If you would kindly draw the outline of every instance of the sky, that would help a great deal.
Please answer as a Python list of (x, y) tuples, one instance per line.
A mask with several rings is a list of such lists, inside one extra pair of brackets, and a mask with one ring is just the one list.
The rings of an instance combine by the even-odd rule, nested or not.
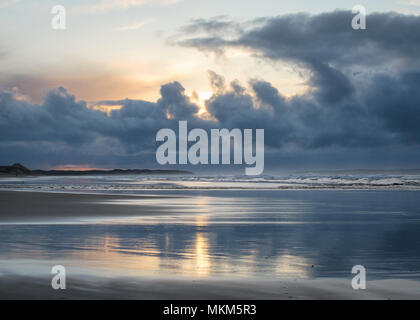
[[(340, 168), (419, 168), (420, 72), (420, 0), (377, 1), (295, 1), (261, 0), (257, 1), (149, 0), (78, 0), (68, 1), (0, 0), (0, 163), (20, 162), (32, 168), (89, 167), (158, 167), (154, 158), (156, 146), (155, 135), (160, 128), (176, 128), (177, 120), (187, 120), (193, 128), (264, 128), (266, 133), (266, 168), (273, 171), (280, 170)], [(367, 30), (351, 29), (352, 6), (362, 4), (367, 10)], [(66, 30), (51, 29), (51, 8), (58, 4), (66, 7)]]

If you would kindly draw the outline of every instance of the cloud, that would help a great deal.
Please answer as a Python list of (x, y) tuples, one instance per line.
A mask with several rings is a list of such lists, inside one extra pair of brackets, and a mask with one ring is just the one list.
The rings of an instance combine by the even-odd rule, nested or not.
[[(281, 89), (262, 79), (251, 79), (245, 84), (236, 80), (229, 83), (223, 76), (210, 70), (208, 75), (214, 93), (205, 103), (209, 117), (200, 117), (200, 108), (186, 93), (181, 83), (174, 81), (161, 86), (159, 98), (155, 101), (129, 99), (99, 101), (97, 111), (61, 87), (48, 92), (42, 103), (36, 104), (20, 99), (15, 92), (0, 91), (0, 161), (16, 162), (29, 153), (34, 164), (48, 159), (50, 165), (88, 163), (96, 166), (155, 165), (155, 134), (161, 127), (177, 130), (178, 120), (187, 120), (189, 128), (264, 128), (268, 166), (322, 165), (343, 167), (345, 163), (361, 166), (365, 163), (400, 166), (418, 164), (420, 137), (420, 68), (418, 61), (420, 31), (420, 18), (392, 13), (369, 15), (367, 32), (351, 30), (351, 15), (347, 12), (337, 11), (316, 15), (300, 14), (254, 20), (234, 28), (235, 38), (230, 33), (233, 29), (228, 26), (218, 24), (213, 28), (211, 22), (196, 28), (183, 28), (182, 38), (177, 44), (208, 51), (224, 51), (232, 47), (246, 48), (253, 54), (274, 62), (282, 60), (301, 65), (310, 74), (307, 92), (287, 98), (281, 93)], [(192, 24), (203, 24), (200, 19)], [(112, 105), (121, 107), (113, 110)]]
[(127, 9), (131, 7), (137, 7), (147, 5), (157, 4), (162, 5), (166, 5), (176, 3), (184, 0), (102, 0), (93, 4), (77, 6), (76, 10), (78, 11), (88, 13), (100, 13), (108, 11), (115, 9)]
[(420, 143), (420, 131), (417, 124), (420, 119), (420, 94), (417, 89), (420, 85), (420, 72), (403, 75), (399, 78), (384, 76), (374, 78), (370, 86), (366, 88), (360, 100), (348, 100), (332, 106), (323, 104), (316, 96), (304, 95), (287, 99), (269, 83), (261, 80), (251, 80), (247, 89), (236, 81), (206, 101), (207, 110), (211, 116), (211, 120), (201, 119), (198, 114), (199, 107), (190, 100), (181, 84), (174, 82), (163, 85), (160, 92), (162, 96), (155, 102), (128, 99), (98, 102), (105, 106), (120, 105), (120, 109), (105, 112), (89, 108), (85, 102), (77, 100), (62, 87), (49, 91), (42, 104), (33, 104), (17, 98), (10, 92), (1, 92), (0, 97), (0, 147), (3, 151), (0, 160), (4, 161), (31, 152), (36, 160), (42, 158), (41, 154), (54, 165), (73, 163), (104, 165), (109, 159), (119, 159), (116, 166), (130, 159), (142, 159), (142, 163), (154, 164), (155, 134), (161, 128), (177, 129), (178, 120), (187, 120), (190, 128), (264, 128), (267, 150), (275, 153), (273, 163), (294, 149), (297, 155), (309, 151), (313, 154), (344, 152), (353, 153), (360, 155), (372, 152), (378, 148), (386, 148), (390, 151), (400, 148), (417, 148)]
[[(245, 49), (254, 55), (272, 61), (287, 61), (307, 69), (310, 76), (308, 83), (310, 89), (306, 94), (286, 100), (268, 83), (254, 82), (253, 87), (260, 102), (270, 107), (274, 112), (282, 110), (282, 116), (278, 119), (279, 127), (288, 127), (288, 134), (275, 135), (278, 144), (292, 142), (306, 147), (337, 146), (371, 146), (399, 141), (405, 143), (419, 143), (419, 130), (411, 125), (411, 119), (418, 119), (420, 105), (419, 96), (416, 90), (420, 68), (418, 57), (420, 49), (420, 17), (393, 13), (375, 13), (367, 16), (368, 30), (356, 31), (351, 28), (351, 21), (354, 15), (349, 11), (336, 11), (314, 15), (303, 13), (261, 18), (239, 24), (225, 19), (194, 20), (187, 26), (182, 28), (176, 44), (182, 46), (219, 54), (233, 48)], [(223, 120), (228, 116), (221, 111), (221, 106), (225, 104), (233, 105), (234, 96), (230, 95), (216, 97), (214, 109)], [(271, 128), (262, 115), (263, 109), (259, 109), (258, 116), (253, 114), (251, 118), (262, 119), (260, 124)], [(236, 97), (238, 105), (244, 105), (243, 97)], [(238, 110), (244, 111), (247, 107), (243, 107)], [(224, 107), (227, 111), (233, 107)]]
[(141, 21), (137, 23), (123, 26), (116, 29), (118, 31), (132, 31), (137, 30), (150, 23), (153, 22), (153, 19), (147, 19), (142, 21)]
[[(233, 21), (224, 21), (220, 24), (219, 18), (204, 20), (195, 20), (187, 26), (181, 29), (181, 37), (176, 44), (211, 51), (238, 47), (247, 48), (264, 57), (273, 60), (283, 59), (307, 63), (334, 63), (342, 66), (350, 64), (371, 65), (380, 65), (385, 60), (393, 58), (404, 58), (416, 60), (420, 46), (418, 39), (420, 32), (420, 18), (416, 16), (405, 15), (396, 13), (374, 13), (367, 16), (368, 29), (363, 31), (351, 29), (351, 22), (354, 15), (349, 11), (336, 11), (314, 15), (303, 13), (285, 15), (276, 17), (261, 18), (240, 24)], [(195, 38), (193, 30), (203, 30), (207, 33)]]
[[(307, 70), (311, 78), (309, 84), (326, 99), (336, 100), (352, 93), (354, 89), (348, 78), (354, 73), (362, 73), (361, 79), (376, 71), (392, 72), (420, 68), (418, 57), (420, 50), (420, 17), (395, 13), (375, 13), (367, 16), (367, 30), (352, 30), (351, 23), (354, 14), (350, 11), (334, 11), (315, 15), (303, 13), (292, 14), (275, 17), (266, 17), (240, 23), (224, 19), (222, 24), (219, 18), (204, 20), (195, 20), (181, 29), (180, 33), (172, 43), (177, 45), (214, 53), (220, 55), (231, 49), (238, 49), (274, 63), (278, 61), (291, 63)], [(195, 30), (200, 30), (198, 36)]]

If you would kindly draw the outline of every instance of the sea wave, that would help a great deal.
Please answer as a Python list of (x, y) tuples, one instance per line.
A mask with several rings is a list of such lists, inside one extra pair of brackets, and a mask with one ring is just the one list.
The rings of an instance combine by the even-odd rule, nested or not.
[(197, 189), (280, 189), (286, 190), (291, 189), (420, 189), (420, 175), (387, 175), (383, 174), (369, 175), (326, 175), (304, 174), (294, 174), (281, 176), (269, 175), (257, 177), (239, 176), (146, 176), (137, 175), (120, 176), (46, 177), (38, 177), (10, 178), (0, 179), (0, 189), (54, 191), (88, 192), (93, 191), (127, 191), (146, 190)]

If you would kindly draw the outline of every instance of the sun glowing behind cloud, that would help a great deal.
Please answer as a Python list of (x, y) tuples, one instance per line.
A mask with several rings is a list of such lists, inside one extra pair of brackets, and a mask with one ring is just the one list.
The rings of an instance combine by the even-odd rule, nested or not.
[(118, 110), (122, 108), (124, 106), (120, 105), (110, 105), (98, 104), (94, 104), (90, 106), (89, 107), (94, 110), (99, 110), (108, 114), (109, 115), (112, 111), (113, 110)]
[(191, 93), (187, 93), (187, 95), (193, 103), (197, 104), (199, 108), (198, 114), (200, 117), (204, 117), (207, 112), (206, 105), (206, 101), (210, 99), (213, 94), (212, 92), (198, 92), (195, 90)]

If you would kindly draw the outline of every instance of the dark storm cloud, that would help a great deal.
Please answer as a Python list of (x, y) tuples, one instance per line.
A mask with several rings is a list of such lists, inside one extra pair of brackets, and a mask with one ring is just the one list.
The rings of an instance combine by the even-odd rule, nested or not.
[[(177, 129), (178, 120), (188, 120), (189, 127), (199, 127), (207, 129), (218, 126), (212, 121), (205, 121), (197, 117), (198, 106), (191, 102), (180, 82), (167, 83), (161, 87), (161, 98), (155, 102), (149, 102), (140, 100), (102, 101), (101, 105), (123, 105), (121, 109), (112, 111), (108, 114), (102, 111), (90, 109), (84, 101), (79, 101), (64, 88), (60, 87), (48, 92), (42, 104), (34, 104), (21, 99), (15, 92), (0, 92), (0, 161), (5, 163), (29, 158), (41, 164), (50, 160), (49, 164), (72, 163), (107, 163), (110, 158), (118, 162), (113, 165), (123, 164), (129, 159), (142, 159), (143, 163), (154, 159), (155, 141), (156, 132), (162, 128), (170, 128)], [(68, 160), (63, 162), (64, 157)], [(44, 158), (43, 162), (39, 160)]]
[[(100, 101), (98, 105), (122, 105), (121, 109), (107, 113), (92, 109), (62, 88), (53, 89), (46, 95), (43, 104), (34, 104), (20, 99), (13, 93), (0, 91), (0, 162), (12, 162), (22, 159), (33, 159), (34, 163), (43, 165), (42, 159), (49, 159), (49, 164), (72, 163), (90, 163), (113, 166), (137, 166), (154, 164), (155, 138), (156, 132), (163, 127), (177, 130), (178, 120), (188, 120), (188, 128), (264, 128), (267, 157), (266, 167), (272, 164), (279, 166), (297, 165), (305, 160), (307, 164), (342, 162), (346, 159), (363, 167), (363, 162), (382, 162), (387, 155), (396, 159), (404, 166), (417, 162), (418, 153), (409, 151), (417, 149), (420, 143), (420, 67), (418, 61), (420, 50), (420, 17), (393, 14), (372, 14), (367, 17), (368, 30), (356, 31), (351, 28), (352, 13), (337, 11), (318, 15), (297, 14), (271, 18), (263, 18), (241, 24), (230, 22), (226, 18), (213, 20), (197, 20), (183, 29), (184, 37), (178, 44), (219, 53), (231, 47), (245, 48), (253, 54), (273, 61), (286, 60), (307, 69), (309, 90), (304, 94), (287, 98), (269, 82), (259, 79), (252, 79), (246, 84), (235, 81), (227, 83), (223, 76), (209, 70), (209, 79), (215, 94), (205, 103), (210, 117), (203, 119), (198, 116), (199, 107), (187, 96), (181, 84), (177, 82), (165, 84), (161, 87), (159, 100), (152, 102), (138, 100)], [(406, 161), (404, 155), (412, 159)]]
[[(375, 13), (367, 16), (367, 30), (352, 30), (351, 21), (355, 15), (348, 11), (335, 11), (316, 15), (311, 15), (303, 13), (256, 19), (242, 24), (242, 31), (237, 31), (240, 27), (237, 22), (225, 20), (219, 25), (219, 19), (201, 20), (194, 21), (184, 29), (175, 44), (182, 46), (195, 48), (205, 51), (212, 51), (219, 54), (230, 48), (242, 48), (250, 51), (257, 56), (274, 61), (289, 61), (308, 70), (310, 74), (309, 83), (317, 95), (320, 102), (329, 103), (336, 103), (345, 98), (351, 96), (354, 91), (351, 76), (362, 71), (371, 71), (373, 67), (389, 72), (416, 69), (420, 68), (419, 58), (420, 50), (420, 17), (391, 13)], [(197, 35), (193, 32), (189, 33), (185, 30), (207, 30), (204, 34)], [(225, 33), (220, 29), (225, 25)]]
[[(397, 143), (408, 144), (418, 144), (420, 130), (417, 125), (420, 113), (419, 86), (418, 77), (420, 73), (420, 17), (393, 13), (375, 13), (367, 16), (367, 30), (353, 30), (350, 23), (355, 15), (348, 11), (336, 11), (314, 15), (302, 13), (256, 19), (242, 24), (240, 32), (238, 23), (224, 19), (222, 24), (226, 26), (224, 34), (217, 20), (193, 21), (183, 32), (175, 44), (219, 53), (231, 48), (243, 48), (255, 55), (273, 61), (289, 61), (306, 69), (309, 75), (309, 93), (286, 100), (277, 89), (263, 81), (252, 81), (251, 85), (259, 102), (273, 110), (273, 116), (266, 116), (267, 108), (250, 109), (244, 101), (244, 96), (236, 97), (236, 106), (242, 105), (240, 113), (235, 106), (226, 107), (228, 114), (238, 113), (238, 120), (231, 118), (226, 122), (227, 114), (222, 115), (221, 106), (227, 103), (234, 104), (234, 95), (228, 94), (213, 99), (210, 106), (221, 120), (232, 125), (246, 123), (245, 117), (255, 126), (261, 125), (275, 134), (272, 143), (278, 146), (291, 143), (307, 148), (335, 146), (353, 147), (362, 146), (367, 147)], [(185, 30), (207, 30), (204, 34), (189, 33)]]
[(77, 102), (74, 96), (69, 94), (64, 88), (58, 88), (47, 93), (43, 105), (32, 104), (18, 99), (10, 92), (0, 92), (0, 125), (1, 131), (0, 140), (9, 142), (12, 141), (50, 141), (63, 142), (69, 144), (82, 144), (93, 138), (97, 130), (105, 125), (109, 120), (104, 113), (94, 110), (88, 109), (85, 102)]
[[(315, 15), (311, 15), (304, 13), (285, 15), (277, 17), (260, 18), (243, 24), (242, 31), (238, 32), (239, 25), (232, 20), (229, 24), (226, 19), (221, 26), (217, 20), (196, 20), (183, 29), (185, 37), (176, 42), (180, 45), (198, 48), (211, 51), (231, 47), (242, 47), (252, 49), (264, 56), (271, 59), (288, 59), (310, 63), (315, 62), (319, 63), (366, 64), (381, 64), (384, 60), (392, 58), (408, 58), (417, 60), (420, 47), (420, 17), (393, 13), (374, 13), (367, 16), (367, 30), (353, 30), (351, 26), (352, 17), (356, 16), (349, 11), (336, 11)], [(206, 30), (207, 34), (197, 37), (188, 37), (187, 30)], [(217, 28), (208, 27), (215, 24)], [(225, 33), (221, 33), (223, 25)], [(231, 29), (236, 29), (233, 34)]]
[(225, 16), (218, 16), (210, 20), (202, 19), (192, 19), (190, 24), (182, 27), (181, 29), (183, 32), (196, 34), (202, 32), (220, 33), (224, 33), (228, 30), (235, 33), (241, 32), (241, 26), (237, 23), (231, 21)]

